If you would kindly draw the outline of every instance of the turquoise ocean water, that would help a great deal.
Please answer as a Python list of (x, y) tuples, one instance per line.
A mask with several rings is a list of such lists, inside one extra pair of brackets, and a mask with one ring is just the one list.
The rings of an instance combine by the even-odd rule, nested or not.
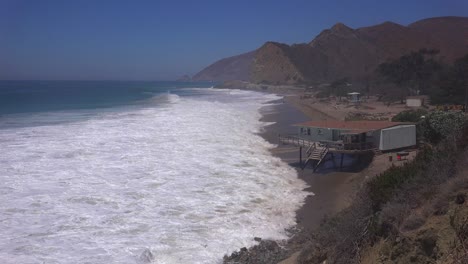
[(286, 229), (295, 224), (295, 210), (300, 207), (306, 195), (304, 182), (298, 179), (296, 171), (269, 152), (274, 146), (258, 135), (270, 123), (261, 122), (261, 109), (267, 107), (274, 109), (272, 101), (281, 98), (275, 95), (232, 89), (213, 89), (212, 83), (31, 81), (17, 82), (1, 81), (0, 89), (0, 263), (220, 263), (224, 254), (255, 244), (254, 236), (268, 239), (283, 239), (287, 237)]

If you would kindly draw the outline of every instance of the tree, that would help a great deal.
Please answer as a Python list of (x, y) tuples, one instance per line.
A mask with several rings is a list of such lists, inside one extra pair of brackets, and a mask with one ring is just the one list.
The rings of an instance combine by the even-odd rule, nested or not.
[(330, 84), (330, 87), (332, 94), (339, 97), (340, 102), (341, 101), (341, 97), (346, 96), (347, 96), (348, 88), (348, 78), (342, 78), (337, 80), (336, 80)]
[(430, 93), (431, 97), (431, 101), (436, 104), (464, 104), (466, 110), (466, 106), (468, 99), (468, 54), (463, 57), (455, 61), (455, 62), (452, 66), (448, 66), (443, 69), (437, 81), (437, 86), (433, 88), (432, 92)]
[(411, 53), (403, 56), (398, 59), (385, 63), (380, 64), (377, 69), (378, 74), (384, 78), (387, 82), (395, 84), (398, 91), (395, 93), (400, 94), (400, 99), (403, 100), (408, 95), (423, 93), (427, 92), (442, 68), (442, 65), (433, 58), (439, 52), (436, 50), (421, 49), (420, 51)]
[(459, 94), (463, 94), (464, 91), (464, 101), (465, 111), (467, 111), (468, 105), (468, 54), (463, 57), (459, 59), (455, 62), (454, 67), (455, 75), (459, 78), (460, 82), (459, 81), (460, 86), (458, 88)]

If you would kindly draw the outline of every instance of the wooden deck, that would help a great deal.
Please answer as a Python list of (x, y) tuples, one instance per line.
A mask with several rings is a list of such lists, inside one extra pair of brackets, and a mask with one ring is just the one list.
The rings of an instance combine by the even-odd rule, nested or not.
[(372, 152), (376, 152), (378, 151), (370, 142), (366, 143), (347, 143), (345, 144), (340, 142), (330, 141), (323, 141), (317, 142), (295, 136), (291, 135), (279, 135), (279, 142), (283, 144), (292, 145), (299, 147), (309, 148), (313, 146), (320, 147), (326, 147), (330, 153), (345, 154), (366, 154)]
[[(349, 143), (345, 144), (341, 142), (326, 141), (317, 142), (291, 135), (279, 135), (279, 140), (280, 144), (292, 145), (299, 147), (299, 159), (303, 170), (309, 163), (313, 164), (313, 171), (317, 170), (320, 165), (325, 162), (327, 155), (330, 153), (333, 160), (334, 154), (341, 154), (340, 165), (340, 171), (343, 166), (343, 158), (345, 154), (358, 155), (376, 153), (379, 151), (374, 148), (372, 144), (368, 143)], [(303, 147), (306, 151), (305, 152), (306, 155), (304, 164), (302, 161)]]

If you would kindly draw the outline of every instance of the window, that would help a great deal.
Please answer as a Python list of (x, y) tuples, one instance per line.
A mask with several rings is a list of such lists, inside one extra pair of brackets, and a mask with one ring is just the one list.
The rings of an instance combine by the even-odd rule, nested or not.
[(319, 135), (323, 135), (323, 133), (322, 129), (318, 129), (317, 134)]
[(309, 127), (307, 130), (307, 135), (311, 135), (311, 131)]

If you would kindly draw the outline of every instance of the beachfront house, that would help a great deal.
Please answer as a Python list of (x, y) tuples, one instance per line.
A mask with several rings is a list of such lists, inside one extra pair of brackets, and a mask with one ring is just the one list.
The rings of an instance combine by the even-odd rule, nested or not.
[[(279, 141), (284, 144), (291, 144), (299, 147), (299, 159), (303, 170), (309, 162), (314, 162), (314, 171), (329, 155), (333, 161), (335, 154), (341, 154), (340, 170), (343, 166), (344, 155), (362, 155), (403, 149), (416, 145), (416, 129), (415, 124), (385, 121), (327, 121), (314, 121), (301, 123), (295, 125), (298, 129), (298, 135), (279, 135)], [(304, 164), (302, 161), (303, 150), (305, 150), (306, 159)]]
[(313, 142), (318, 142), (329, 147), (344, 150), (351, 150), (360, 151), (371, 150), (388, 151), (410, 147), (416, 145), (416, 128), (414, 124), (406, 123), (383, 121), (314, 121), (297, 124), (298, 130), (298, 137)]

